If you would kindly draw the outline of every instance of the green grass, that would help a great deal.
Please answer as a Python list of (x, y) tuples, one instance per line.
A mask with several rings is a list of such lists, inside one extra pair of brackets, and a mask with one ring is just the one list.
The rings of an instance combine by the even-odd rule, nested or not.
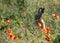
[[(58, 0), (0, 0), (0, 25), (1, 23), (3, 27), (4, 28), (0, 29), (0, 43), (59, 43), (59, 39), (60, 40), (58, 37), (60, 37), (59, 34), (60, 36), (60, 18), (56, 20), (52, 17), (52, 14), (56, 13), (59, 14), (60, 17), (60, 1)], [(40, 7), (44, 7), (45, 9), (45, 11), (43, 15), (42, 16), (43, 20), (44, 18), (45, 24), (45, 25), (50, 27), (51, 31), (51, 34), (52, 40), (53, 41), (49, 42), (44, 39), (44, 34), (40, 31), (42, 30), (38, 30), (36, 26), (34, 18), (37, 13), (37, 12), (39, 8)], [(19, 38), (20, 39), (16, 40), (9, 39), (7, 33), (4, 32), (6, 31), (9, 26), (12, 30), (13, 32), (13, 33), (19, 36)], [(5, 19), (3, 18), (11, 19), (12, 21), (12, 23), (11, 24), (7, 26), (5, 22)], [(21, 28), (21, 26), (23, 23), (27, 25), (27, 27), (25, 28)], [(25, 18), (23, 14), (24, 12), (25, 10), (27, 14), (27, 15)], [(54, 34), (52, 33), (55, 32)]]

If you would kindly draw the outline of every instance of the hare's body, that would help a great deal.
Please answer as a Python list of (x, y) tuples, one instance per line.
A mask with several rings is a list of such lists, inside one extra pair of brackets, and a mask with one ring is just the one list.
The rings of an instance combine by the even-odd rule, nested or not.
[(39, 22), (43, 25), (40, 27), (44, 29), (45, 27), (45, 23), (43, 19), (41, 17), (44, 12), (44, 8), (39, 8), (38, 13), (35, 17), (36, 23), (37, 24)]

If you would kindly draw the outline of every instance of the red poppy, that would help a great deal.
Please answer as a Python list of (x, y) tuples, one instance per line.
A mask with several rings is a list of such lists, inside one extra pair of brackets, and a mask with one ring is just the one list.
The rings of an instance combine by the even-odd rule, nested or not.
[(8, 34), (12, 33), (12, 31), (9, 27), (7, 31)]
[(50, 28), (47, 26), (46, 25), (45, 31), (48, 33), (50, 33)]
[(41, 26), (41, 23), (38, 22), (37, 27), (40, 28), (41, 28), (42, 24)]
[(52, 15), (54, 19), (58, 19), (59, 17), (59, 15), (57, 14), (52, 14)]
[(46, 29), (42, 29), (42, 33), (46, 33), (49, 34), (50, 33), (50, 29), (47, 25), (45, 28)]
[(6, 23), (7, 24), (11, 24), (12, 21), (11, 20), (7, 20)]
[(14, 40), (17, 40), (18, 38), (17, 34), (16, 36), (15, 34), (13, 37)]
[(0, 23), (0, 28), (1, 30), (2, 26)]
[(51, 39), (47, 34), (45, 37), (45, 40), (50, 41), (51, 41)]
[(11, 33), (7, 36), (9, 36), (9, 38), (13, 39), (13, 34)]
[(24, 16), (26, 16), (27, 15), (25, 10), (24, 12)]

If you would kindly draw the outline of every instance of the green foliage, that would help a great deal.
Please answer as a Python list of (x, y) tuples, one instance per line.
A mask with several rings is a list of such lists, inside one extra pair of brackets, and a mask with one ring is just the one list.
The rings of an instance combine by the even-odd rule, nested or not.
[(60, 43), (60, 35), (56, 35), (58, 36), (54, 39), (56, 40), (53, 40), (53, 43)]
[[(60, 0), (0, 0), (0, 24), (2, 24), (2, 29), (0, 29), (0, 38), (1, 42), (0, 40), (1, 43), (7, 42), (5, 43), (59, 43), (60, 39), (60, 35), (57, 34), (60, 34), (60, 18), (56, 20), (52, 17), (53, 16), (51, 15), (55, 13), (60, 14)], [(41, 30), (38, 30), (36, 26), (35, 22), (34, 18), (35, 20), (35, 15), (37, 14), (38, 10), (40, 7), (44, 7), (45, 9), (45, 11), (43, 15), (42, 16), (43, 20), (44, 19), (46, 26), (49, 26), (50, 27), (52, 40), (51, 42), (46, 41), (44, 38), (44, 34), (42, 34)], [(8, 37), (6, 33), (4, 32), (6, 31), (9, 26), (12, 30), (14, 34), (18, 35), (19, 39), (16, 41), (12, 40), (8, 38), (6, 37)], [(12, 20), (12, 23), (9, 25), (6, 24), (6, 21), (7, 19)], [(21, 26), (22, 24), (26, 24), (27, 25), (26, 28), (22, 28)], [(24, 15), (24, 11), (26, 11), (27, 16), (25, 18)], [(3, 39), (6, 38), (8, 39)]]

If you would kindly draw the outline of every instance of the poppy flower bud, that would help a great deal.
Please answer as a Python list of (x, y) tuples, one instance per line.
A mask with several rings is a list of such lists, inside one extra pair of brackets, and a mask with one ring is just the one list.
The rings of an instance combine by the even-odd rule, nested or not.
[(2, 26), (0, 23), (0, 28), (1, 30)]
[(45, 38), (47, 41), (51, 41), (51, 38), (47, 35), (46, 34)]
[(26, 16), (27, 15), (25, 10), (24, 12), (24, 16)]
[(10, 20), (6, 20), (6, 24), (11, 24), (12, 21)]

